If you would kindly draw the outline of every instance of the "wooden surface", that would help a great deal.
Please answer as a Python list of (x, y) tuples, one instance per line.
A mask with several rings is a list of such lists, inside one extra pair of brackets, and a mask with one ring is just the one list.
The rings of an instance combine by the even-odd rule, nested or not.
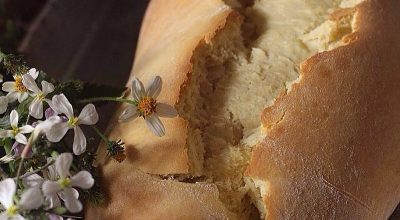
[[(49, 0), (49, 2), (32, 25), (29, 33), (20, 47), (20, 51), (26, 55), (29, 63), (34, 66), (44, 70), (54, 77), (61, 79), (77, 78), (86, 81), (117, 86), (123, 86), (128, 78), (131, 68), (138, 35), (142, 18), (148, 2), (147, 0), (84, 0), (70, 0), (66, 1), (56, 0)], [(400, 206), (390, 219), (391, 220), (400, 220)], [(110, 113), (114, 107), (109, 107), (101, 110)], [(107, 121), (103, 120), (100, 126), (104, 129)]]

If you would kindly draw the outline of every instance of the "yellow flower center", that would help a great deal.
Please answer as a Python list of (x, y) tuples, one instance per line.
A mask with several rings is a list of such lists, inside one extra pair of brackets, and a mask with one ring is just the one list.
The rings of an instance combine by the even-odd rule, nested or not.
[(6, 211), (6, 212), (8, 216), (8, 217), (12, 217), (17, 214), (18, 209), (17, 206), (13, 205), (9, 207)]
[(145, 117), (150, 115), (156, 112), (156, 104), (157, 104), (156, 100), (150, 97), (147, 96), (143, 98), (138, 102), (138, 110), (140, 111), (141, 115), (141, 116)]
[(77, 123), (78, 122), (78, 118), (77, 117), (73, 117), (68, 120), (68, 124), (70, 127), (74, 127)]
[(36, 98), (41, 101), (43, 101), (45, 99), (45, 95), (42, 93), (40, 93), (36, 95)]
[(63, 178), (58, 181), (59, 185), (63, 188), (67, 187), (71, 185), (71, 181), (70, 178)]
[(15, 90), (18, 92), (26, 92), (28, 91), (26, 87), (23, 85), (22, 80), (22, 76), (16, 76), (15, 79)]
[(18, 127), (12, 126), (13, 135), (16, 136), (20, 131), (20, 129)]

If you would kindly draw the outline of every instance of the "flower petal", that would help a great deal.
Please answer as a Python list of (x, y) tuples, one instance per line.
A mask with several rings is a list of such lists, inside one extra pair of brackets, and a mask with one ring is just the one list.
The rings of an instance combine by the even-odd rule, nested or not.
[(146, 89), (147, 93), (147, 95), (155, 99), (156, 98), (157, 98), (161, 91), (162, 87), (162, 80), (160, 76), (156, 76)]
[(34, 92), (34, 94), (42, 93), (41, 92), (41, 91), (37, 85), (34, 78), (30, 75), (28, 74), (26, 74), (22, 76), (22, 82), (25, 87), (29, 90), (33, 92)]
[(59, 122), (61, 123), (57, 123), (52, 126), (52, 129), (48, 130), (47, 134), (46, 132), (46, 137), (47, 137), (49, 141), (56, 143), (60, 141), (65, 135), (69, 129), (68, 124), (67, 122)]
[(25, 125), (19, 128), (19, 133), (25, 134), (30, 133), (34, 130), (34, 127), (30, 125)]
[(43, 116), (43, 102), (40, 100), (36, 98), (35, 98), (29, 106), (29, 114), (35, 118), (37, 119), (41, 119)]
[(41, 186), (44, 181), (44, 180), (40, 175), (36, 174), (31, 174), (33, 175), (30, 175), (22, 179), (23, 185), (26, 187), (37, 187)]
[(53, 96), (52, 100), (52, 104), (51, 109), (52, 107), (54, 111), (58, 113), (62, 113), (66, 115), (69, 118), (73, 117), (73, 110), (72, 106), (64, 94), (60, 94), (62, 95), (57, 95)]
[(39, 72), (34, 68), (32, 68), (26, 73), (33, 77), (33, 79), (35, 79), (36, 80), (39, 74)]
[(8, 98), (5, 96), (1, 96), (0, 99), (0, 114), (2, 114), (6, 112), (8, 105)]
[(122, 122), (126, 122), (134, 119), (138, 117), (140, 113), (137, 111), (137, 107), (132, 105), (129, 105), (122, 113), (119, 118), (119, 121)]
[(132, 83), (132, 93), (133, 97), (135, 100), (139, 100), (144, 96), (146, 95), (144, 87), (141, 81), (136, 78), (135, 77)]
[(63, 192), (64, 202), (65, 200), (65, 205), (68, 211), (69, 211), (72, 213), (76, 213), (81, 211), (82, 209), (82, 203), (76, 198), (75, 198), (73, 190), (70, 188), (65, 188)]
[(176, 110), (173, 106), (163, 103), (157, 103), (156, 110), (157, 115), (161, 117), (165, 117), (172, 118), (177, 116), (178, 114)]
[(46, 196), (53, 196), (58, 192), (62, 190), (61, 186), (55, 181), (53, 181), (47, 180), (43, 182), (42, 187), (43, 194)]
[(48, 176), (50, 180), (56, 180), (58, 176), (57, 173), (56, 169), (54, 164), (48, 167)]
[(49, 208), (52, 208), (61, 206), (61, 202), (60, 199), (59, 199), (57, 194), (54, 194), (50, 196), (46, 196), (46, 200), (49, 201), (50, 205), (49, 203)]
[(11, 92), (6, 95), (6, 96), (8, 100), (9, 103), (13, 103), (14, 102), (18, 99), (19, 95), (19, 93), (17, 92)]
[(19, 214), (17, 214), (12, 217), (7, 220), (26, 220), (24, 217)]
[(15, 82), (4, 82), (2, 85), (2, 90), (6, 92), (13, 92), (17, 91), (15, 89)]
[[(57, 115), (54, 110), (50, 107), (49, 109), (48, 107), (45, 111), (45, 118), (47, 119), (53, 116), (56, 116)], [(50, 100), (45, 101), (50, 105), (48, 106), (51, 106), (51, 100)]]
[(13, 179), (12, 178), (8, 178), (0, 182), (0, 202), (6, 209), (13, 205), (13, 196), (15, 195), (16, 191), (16, 185)]
[(18, 123), (19, 119), (18, 112), (16, 110), (12, 110), (10, 114), (10, 125), (14, 127), (18, 127)]
[(86, 138), (83, 132), (79, 126), (75, 126), (74, 129), (74, 136), (73, 147), (73, 151), (75, 155), (79, 155), (86, 151)]
[(43, 203), (43, 197), (40, 188), (36, 187), (32, 187), (23, 192), (21, 196), (21, 200), (20, 200), (18, 205), (21, 209), (26, 210), (30, 210), (39, 208)]
[(78, 122), (79, 124), (92, 125), (97, 123), (99, 119), (99, 117), (95, 107), (93, 104), (87, 104), (82, 110), (78, 117)]
[[(74, 188), (69, 187), (69, 190), (70, 188), (72, 192), (74, 197), (77, 199), (79, 198), (79, 192)], [(62, 191), (58, 194), (60, 198), (64, 201), (65, 201), (65, 195), (64, 191)]]
[(0, 138), (14, 137), (13, 136), (13, 131), (9, 130), (1, 130), (0, 133)]
[(160, 137), (164, 136), (165, 134), (165, 129), (161, 121), (158, 117), (158, 116), (153, 114), (153, 115), (150, 116), (145, 118), (145, 121), (148, 126), (153, 133)]
[(36, 134), (34, 135), (46, 134), (50, 131), (52, 130), (55, 125), (60, 123), (62, 122), (61, 117), (57, 116), (52, 116), (43, 121), (39, 122), (34, 129), (35, 129), (34, 133)]
[(29, 97), (29, 94), (25, 92), (21, 93), (18, 94), (18, 99), (19, 103), (21, 103)]
[(61, 153), (57, 158), (55, 162), (55, 167), (57, 172), (60, 177), (60, 178), (64, 178), (68, 176), (71, 165), (72, 165), (73, 157), (71, 153)]
[(27, 140), (26, 136), (20, 133), (19, 133), (15, 135), (15, 140), (19, 143), (27, 145), (25, 144), (27, 144)]
[(25, 145), (20, 143), (16, 141), (16, 143), (15, 141), (11, 149), (12, 155), (14, 158), (19, 157), (22, 153), (25, 147)]
[(94, 180), (91, 174), (87, 171), (80, 171), (71, 178), (71, 182), (72, 186), (74, 186), (78, 187), (82, 189), (88, 189), (92, 187), (94, 183)]
[[(47, 213), (45, 214), (48, 220), (63, 220), (63, 217), (60, 216), (52, 213)], [(52, 208), (51, 206), (50, 208)]]
[(5, 211), (1, 213), (0, 214), (0, 220), (9, 220), (9, 217), (6, 211)]
[(54, 91), (54, 86), (53, 84), (48, 82), (44, 80), (41, 82), (42, 88), (42, 92), (46, 95)]

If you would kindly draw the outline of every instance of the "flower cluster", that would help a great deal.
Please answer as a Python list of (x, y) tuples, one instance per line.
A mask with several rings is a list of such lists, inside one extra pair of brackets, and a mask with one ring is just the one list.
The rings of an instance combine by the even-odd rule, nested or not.
[[(177, 111), (170, 105), (156, 101), (162, 89), (162, 79), (156, 76), (146, 89), (138, 79), (133, 79), (132, 90), (132, 99), (125, 99), (122, 95), (123, 89), (117, 96), (97, 97), (89, 97), (79, 93), (80, 84), (58, 82), (48, 77), (42, 72), (15, 61), (12, 56), (5, 55), (0, 52), (0, 68), (6, 75), (0, 74), (1, 89), (0, 94), (0, 170), (4, 174), (0, 180), (0, 219), (62, 219), (66, 217), (77, 216), (83, 210), (81, 199), (85, 195), (101, 195), (101, 192), (90, 190), (99, 190), (96, 169), (93, 165), (96, 148), (90, 147), (85, 128), (92, 128), (106, 145), (107, 154), (120, 164), (126, 159), (124, 143), (120, 140), (109, 140), (95, 125), (99, 120), (99, 115), (93, 102), (101, 101), (114, 101), (128, 104), (120, 117), (120, 122), (126, 122), (141, 116), (152, 132), (159, 137), (165, 135), (165, 128), (159, 117), (177, 117)], [(83, 95), (85, 99), (75, 98)]]

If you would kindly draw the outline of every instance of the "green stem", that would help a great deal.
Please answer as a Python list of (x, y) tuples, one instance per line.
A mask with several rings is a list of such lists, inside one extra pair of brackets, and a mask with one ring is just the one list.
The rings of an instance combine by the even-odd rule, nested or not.
[(15, 178), (17, 183), (18, 183), (22, 169), (22, 166), (25, 158), (21, 157), (21, 162), (20, 160), (19, 166), (17, 172), (16, 178)]
[(80, 103), (89, 103), (93, 102), (108, 101), (120, 102), (125, 103), (134, 104), (136, 103), (132, 100), (122, 98), (118, 97), (94, 97), (96, 98), (92, 98), (84, 99), (77, 102)]
[[(55, 161), (50, 161), (48, 162), (42, 167), (33, 171), (25, 173), (25, 174), (20, 176), (19, 178), (25, 178), (41, 171), (47, 168), (53, 164), (54, 162)], [(16, 178), (18, 182), (18, 180), (16, 177), (15, 180)]]
[(96, 132), (99, 137), (101, 137), (101, 139), (107, 143), (109, 142), (108, 138), (95, 126), (91, 126), (94, 131)]

